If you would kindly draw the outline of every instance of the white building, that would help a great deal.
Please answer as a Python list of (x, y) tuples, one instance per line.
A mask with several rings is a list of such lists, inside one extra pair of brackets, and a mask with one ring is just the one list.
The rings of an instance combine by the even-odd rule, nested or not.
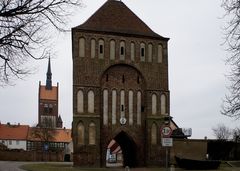
[(0, 143), (1, 143), (8, 147), (6, 148), (13, 149), (21, 149), (26, 150), (27, 139), (29, 127), (28, 125), (22, 125), (18, 124), (12, 125), (9, 123), (5, 124), (1, 124), (0, 122)]

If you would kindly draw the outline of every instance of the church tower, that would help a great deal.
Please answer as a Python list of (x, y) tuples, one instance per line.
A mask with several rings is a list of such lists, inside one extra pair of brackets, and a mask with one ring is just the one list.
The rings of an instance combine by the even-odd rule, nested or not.
[(60, 115), (58, 115), (58, 95), (59, 85), (57, 82), (57, 86), (53, 86), (52, 83), (52, 82), (51, 61), (49, 57), (48, 62), (48, 66), (46, 76), (46, 85), (41, 85), (41, 82), (39, 82), (38, 110), (38, 125), (44, 127), (58, 128), (62, 128), (62, 120)]
[(170, 118), (170, 96), (168, 82), (168, 38), (159, 35), (153, 31), (121, 1), (113, 0), (107, 0), (87, 21), (76, 27), (72, 28), (72, 41), (73, 79), (73, 119), (72, 130), (74, 150), (73, 159), (74, 165), (86, 167), (86, 166), (105, 167), (114, 162), (122, 162), (123, 166), (137, 167), (152, 166), (164, 166), (165, 162), (165, 149), (161, 144), (161, 136), (160, 129), (165, 123), (166, 118)]

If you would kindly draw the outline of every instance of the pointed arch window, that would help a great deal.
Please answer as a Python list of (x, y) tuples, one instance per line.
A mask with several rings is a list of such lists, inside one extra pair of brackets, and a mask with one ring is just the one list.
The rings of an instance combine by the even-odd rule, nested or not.
[(79, 90), (77, 94), (77, 112), (79, 113), (83, 113), (84, 111), (84, 98), (83, 91), (81, 90)]
[(166, 114), (166, 97), (163, 93), (161, 96), (161, 114)]
[(92, 121), (89, 125), (89, 144), (91, 145), (95, 145), (96, 143), (96, 127), (94, 123)]
[(88, 93), (88, 113), (94, 113), (94, 93), (91, 89)]
[(152, 97), (152, 115), (156, 115), (157, 111), (157, 98), (156, 94), (153, 94)]
[(85, 129), (84, 131), (84, 126), (82, 122), (79, 122), (78, 127), (77, 125), (77, 129), (78, 139), (77, 137), (78, 144), (83, 145), (84, 145), (84, 141), (85, 141), (84, 137), (84, 133)]
[(79, 57), (85, 57), (85, 38), (81, 37), (79, 40)]
[(157, 143), (157, 127), (156, 123), (153, 123), (151, 129), (151, 143), (152, 145), (156, 145)]

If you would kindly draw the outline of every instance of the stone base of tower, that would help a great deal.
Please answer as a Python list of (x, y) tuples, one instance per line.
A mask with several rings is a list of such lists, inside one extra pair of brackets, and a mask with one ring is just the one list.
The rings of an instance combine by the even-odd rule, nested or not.
[[(162, 145), (157, 145), (155, 146), (151, 146), (151, 149), (149, 149), (148, 154), (148, 156), (146, 160), (146, 166), (149, 167), (164, 167), (166, 166), (166, 148), (161, 146)], [(169, 161), (170, 148), (167, 149), (168, 151), (168, 164), (170, 160)]]
[(79, 152), (75, 152), (73, 155), (73, 165), (77, 167), (97, 167), (97, 168), (101, 167), (100, 162), (101, 162), (100, 155), (97, 151), (93, 146), (87, 146), (89, 147), (85, 147), (85, 149)]

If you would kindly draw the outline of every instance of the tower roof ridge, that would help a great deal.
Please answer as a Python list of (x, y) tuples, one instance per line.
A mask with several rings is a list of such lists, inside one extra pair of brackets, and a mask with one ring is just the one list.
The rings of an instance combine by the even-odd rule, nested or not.
[(104, 32), (119, 33), (135, 35), (152, 37), (160, 39), (169, 39), (159, 35), (153, 31), (135, 14), (121, 1), (113, 0), (107, 0), (89, 19), (82, 24), (72, 29), (86, 30), (89, 31), (97, 31)]

